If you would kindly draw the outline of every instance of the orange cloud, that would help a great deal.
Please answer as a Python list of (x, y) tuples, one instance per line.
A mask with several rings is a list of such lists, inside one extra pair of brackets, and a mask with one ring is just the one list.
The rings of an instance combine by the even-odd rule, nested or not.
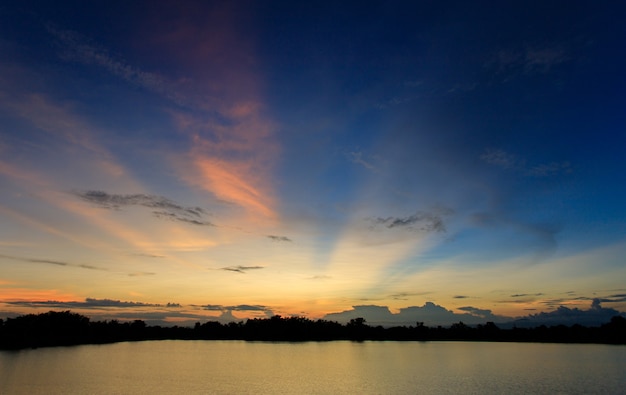
[(2, 298), (0, 301), (4, 302), (23, 301), (49, 301), (51, 300), (63, 302), (67, 302), (82, 299), (78, 295), (57, 291), (59, 290), (53, 289), (49, 290), (43, 289), (13, 288), (0, 288), (2, 294)]
[(268, 197), (263, 195), (261, 191), (251, 183), (248, 176), (250, 172), (249, 166), (244, 163), (237, 163), (229, 162), (218, 159), (200, 157), (195, 159), (195, 163), (198, 167), (203, 180), (203, 186), (217, 197), (225, 200), (234, 202), (252, 212), (261, 214), (267, 217), (274, 217), (275, 215), (271, 206), (272, 203)]
[[(171, 110), (176, 128), (191, 138), (192, 147), (179, 166), (186, 181), (209, 192), (219, 199), (233, 203), (244, 209), (250, 217), (260, 220), (273, 220), (277, 217), (272, 174), (273, 166), (280, 148), (274, 136), (275, 124), (264, 113), (262, 93), (263, 77), (258, 73), (251, 38), (238, 30), (245, 13), (224, 2), (222, 6), (204, 6), (192, 12), (177, 10), (161, 31), (151, 34), (151, 45), (166, 53), (188, 74), (176, 86), (180, 91), (176, 96), (185, 98), (185, 110)], [(200, 22), (195, 15), (200, 12), (207, 17)]]

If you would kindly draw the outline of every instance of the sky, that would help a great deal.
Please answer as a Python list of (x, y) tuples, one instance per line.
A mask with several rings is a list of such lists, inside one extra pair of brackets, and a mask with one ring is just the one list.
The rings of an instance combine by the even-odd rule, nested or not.
[(369, 322), (442, 324), (516, 320), (599, 322), (626, 310), (626, 52), (626, 3), (606, 1), (474, 1), (184, 1), (4, 1), (0, 6), (0, 317), (69, 309), (97, 319), (142, 319), (152, 323), (183, 324), (209, 320), (234, 321), (277, 315), (342, 320), (362, 316)]

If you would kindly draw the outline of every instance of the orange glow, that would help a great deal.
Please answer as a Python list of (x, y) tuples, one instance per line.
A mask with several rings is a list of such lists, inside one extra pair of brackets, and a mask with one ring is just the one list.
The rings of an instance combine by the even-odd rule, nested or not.
[(24, 288), (0, 288), (3, 302), (22, 301), (50, 301), (69, 302), (84, 299), (74, 294), (66, 293), (55, 289), (49, 290), (39, 290)]
[(198, 158), (196, 163), (200, 170), (205, 183), (205, 189), (214, 194), (219, 198), (228, 201), (233, 201), (252, 213), (259, 213), (267, 217), (271, 218), (275, 216), (270, 204), (269, 199), (262, 195), (258, 188), (254, 186), (246, 178), (246, 170), (249, 171), (245, 165), (235, 166), (232, 163), (228, 164), (216, 159), (208, 159)]

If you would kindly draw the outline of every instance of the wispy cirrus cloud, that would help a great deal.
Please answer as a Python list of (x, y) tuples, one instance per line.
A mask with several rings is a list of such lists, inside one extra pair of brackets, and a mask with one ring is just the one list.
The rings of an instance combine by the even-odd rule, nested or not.
[(372, 155), (368, 155), (361, 151), (351, 151), (346, 153), (346, 156), (349, 161), (353, 163), (361, 166), (369, 170), (377, 173), (380, 172), (380, 157)]
[(550, 44), (546, 45), (541, 45), (529, 46), (523, 49), (516, 48), (512, 49), (504, 49), (496, 52), (484, 65), (489, 68), (494, 68), (500, 73), (521, 73), (526, 74), (550, 72), (554, 67), (569, 61), (570, 58), (564, 46), (557, 44)]
[(180, 94), (176, 88), (176, 84), (169, 80), (159, 73), (145, 71), (138, 67), (132, 65), (109, 53), (107, 49), (102, 47), (95, 43), (87, 37), (77, 32), (58, 28), (49, 24), (47, 27), (48, 32), (57, 40), (60, 58), (66, 61), (98, 66), (111, 74), (124, 80), (132, 84), (149, 90), (153, 92), (161, 94), (179, 104), (187, 104), (188, 101)]
[(571, 163), (567, 161), (532, 164), (527, 163), (527, 160), (519, 156), (501, 149), (486, 149), (480, 157), (483, 162), (506, 170), (510, 170), (525, 176), (536, 177), (548, 177), (571, 173), (572, 169)]
[[(224, 22), (237, 17), (237, 11), (226, 5), (212, 9), (206, 16), (212, 23), (197, 24), (193, 11), (178, 13), (178, 17), (189, 22), (177, 25), (175, 34), (166, 29), (153, 32), (151, 45), (184, 65), (189, 73), (182, 78), (172, 80), (161, 74), (147, 71), (123, 60), (79, 33), (48, 26), (48, 31), (59, 43), (61, 57), (66, 60), (96, 66), (125, 81), (166, 97), (180, 106), (168, 110), (178, 130), (190, 137), (190, 152), (175, 159), (183, 177), (187, 182), (212, 194), (217, 198), (244, 208), (250, 215), (273, 220), (276, 216), (270, 169), (276, 157), (277, 143), (272, 137), (273, 124), (262, 112), (263, 104), (260, 98), (258, 75), (249, 66), (251, 53), (249, 41), (232, 28), (234, 24)], [(216, 35), (228, 39), (224, 42), (215, 42), (211, 37)], [(195, 68), (196, 64), (211, 65), (211, 67)], [(199, 225), (198, 221), (175, 219)]]

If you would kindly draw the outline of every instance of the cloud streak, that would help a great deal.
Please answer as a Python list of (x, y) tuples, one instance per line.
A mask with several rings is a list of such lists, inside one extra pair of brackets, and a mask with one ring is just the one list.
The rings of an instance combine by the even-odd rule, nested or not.
[(266, 237), (273, 241), (278, 242), (292, 242), (292, 239), (289, 238), (285, 236), (271, 235), (267, 235)]
[(516, 155), (500, 149), (487, 149), (481, 154), (480, 159), (485, 163), (507, 170), (513, 171), (525, 176), (541, 178), (544, 177), (552, 177), (573, 172), (570, 163), (566, 161), (535, 164), (528, 164), (525, 159)]
[(219, 269), (222, 270), (236, 272), (244, 274), (248, 271), (253, 270), (263, 269), (266, 267), (262, 266), (244, 266), (238, 265), (240, 266), (233, 266), (223, 267)]
[(86, 191), (73, 191), (72, 194), (80, 198), (84, 201), (105, 209), (118, 210), (125, 207), (129, 207), (133, 206), (154, 209), (159, 209), (151, 213), (157, 218), (175, 221), (202, 226), (215, 226), (210, 222), (202, 219), (207, 214), (205, 210), (199, 207), (189, 207), (183, 206), (167, 198), (160, 196), (144, 194), (111, 194), (103, 191), (95, 190), (90, 190)]
[(416, 213), (405, 217), (375, 217), (367, 218), (366, 220), (372, 223), (372, 228), (376, 228), (383, 227), (389, 229), (404, 229), (412, 231), (431, 233), (439, 233), (446, 232), (446, 226), (444, 222), (443, 216), (450, 213), (448, 211), (438, 212), (432, 211), (434, 212), (417, 211)]
[(32, 263), (38, 263), (57, 266), (70, 267), (92, 270), (107, 271), (107, 269), (91, 265), (85, 264), (79, 264), (62, 261), (44, 259), (28, 258), (5, 255), (1, 254), (0, 258), (10, 259), (11, 260)]

